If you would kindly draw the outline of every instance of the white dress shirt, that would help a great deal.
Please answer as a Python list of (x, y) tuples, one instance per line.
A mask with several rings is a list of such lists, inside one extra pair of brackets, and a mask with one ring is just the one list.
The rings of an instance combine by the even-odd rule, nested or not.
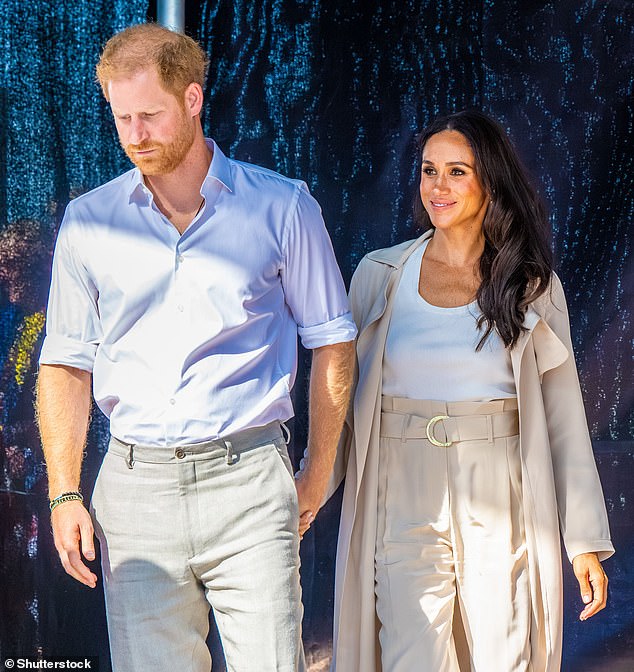
[(213, 159), (200, 191), (206, 202), (182, 236), (158, 209), (137, 168), (70, 202), (56, 242), (46, 333), (39, 363), (66, 365), (92, 372), (95, 401), (110, 420), (111, 433), (124, 442), (161, 446), (200, 442), (293, 416), (290, 392), (296, 374), (298, 332), (305, 347), (312, 348), (352, 340), (356, 334), (339, 268), (317, 203), (304, 183), (256, 166), (228, 159), (212, 141)]

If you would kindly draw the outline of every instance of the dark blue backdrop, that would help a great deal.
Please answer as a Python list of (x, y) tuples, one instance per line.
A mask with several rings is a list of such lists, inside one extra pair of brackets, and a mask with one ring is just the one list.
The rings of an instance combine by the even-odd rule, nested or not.
[[(632, 184), (634, 9), (628, 0), (479, 1), (467, 0), (234, 0), (189, 2), (187, 30), (203, 44), (211, 59), (204, 114), (204, 127), (232, 157), (255, 162), (307, 181), (322, 207), (346, 280), (365, 251), (414, 236), (409, 211), (415, 187), (414, 134), (439, 113), (475, 106), (493, 114), (508, 128), (552, 213), (553, 241), (559, 271), (568, 294), (574, 340), (594, 446), (606, 494), (617, 555), (605, 564), (611, 579), (609, 608), (587, 624), (575, 620), (580, 607), (568, 565), (564, 569), (567, 579), (564, 670), (634, 670), (634, 613), (630, 563), (634, 558), (632, 504), (634, 467), (632, 357), (632, 297), (631, 226), (634, 203)], [(115, 30), (154, 15), (153, 3), (140, 0), (73, 0), (69, 2), (5, 0), (0, 6), (0, 119), (0, 659), (21, 654), (100, 655), (103, 669), (109, 669), (102, 596), (68, 580), (57, 563), (50, 536), (41, 452), (33, 422), (32, 389), (42, 329), (52, 233), (65, 204), (73, 195), (104, 182), (128, 167), (92, 73), (100, 48)], [(325, 508), (302, 547), (306, 647), (316, 670), (329, 653), (338, 498)], [(89, 491), (102, 455), (108, 426), (98, 413), (94, 414), (83, 486)], [(295, 451), (300, 452), (305, 434), (306, 356), (296, 386)]]

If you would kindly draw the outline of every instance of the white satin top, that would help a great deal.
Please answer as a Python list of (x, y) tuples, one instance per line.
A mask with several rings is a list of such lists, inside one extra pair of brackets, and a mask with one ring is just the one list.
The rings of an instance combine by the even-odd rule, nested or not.
[(495, 331), (491, 334), (480, 351), (474, 350), (482, 335), (477, 328), (476, 321), (481, 313), (476, 302), (462, 306), (449, 308), (433, 306), (420, 296), (418, 289), (421, 263), (428, 241), (426, 241), (407, 259), (396, 294), (386, 342), (383, 364), (383, 395), (431, 400), (455, 401), (486, 400), (515, 397), (516, 391), (509, 352)]

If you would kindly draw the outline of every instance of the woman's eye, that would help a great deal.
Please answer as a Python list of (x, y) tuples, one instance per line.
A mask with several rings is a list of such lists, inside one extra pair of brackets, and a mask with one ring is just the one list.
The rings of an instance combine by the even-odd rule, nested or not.
[(435, 173), (434, 169), (429, 167), (427, 168), (423, 168), (423, 174), (428, 175), (434, 175)]
[(457, 168), (453, 168), (451, 174), (454, 175), (459, 176), (465, 174), (463, 170)]

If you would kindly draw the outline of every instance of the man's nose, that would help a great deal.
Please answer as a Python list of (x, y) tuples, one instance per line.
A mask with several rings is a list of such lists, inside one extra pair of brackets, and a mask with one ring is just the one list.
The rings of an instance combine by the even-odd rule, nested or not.
[(129, 128), (128, 140), (128, 144), (138, 145), (142, 143), (147, 137), (147, 130), (142, 119), (137, 118), (131, 120)]

